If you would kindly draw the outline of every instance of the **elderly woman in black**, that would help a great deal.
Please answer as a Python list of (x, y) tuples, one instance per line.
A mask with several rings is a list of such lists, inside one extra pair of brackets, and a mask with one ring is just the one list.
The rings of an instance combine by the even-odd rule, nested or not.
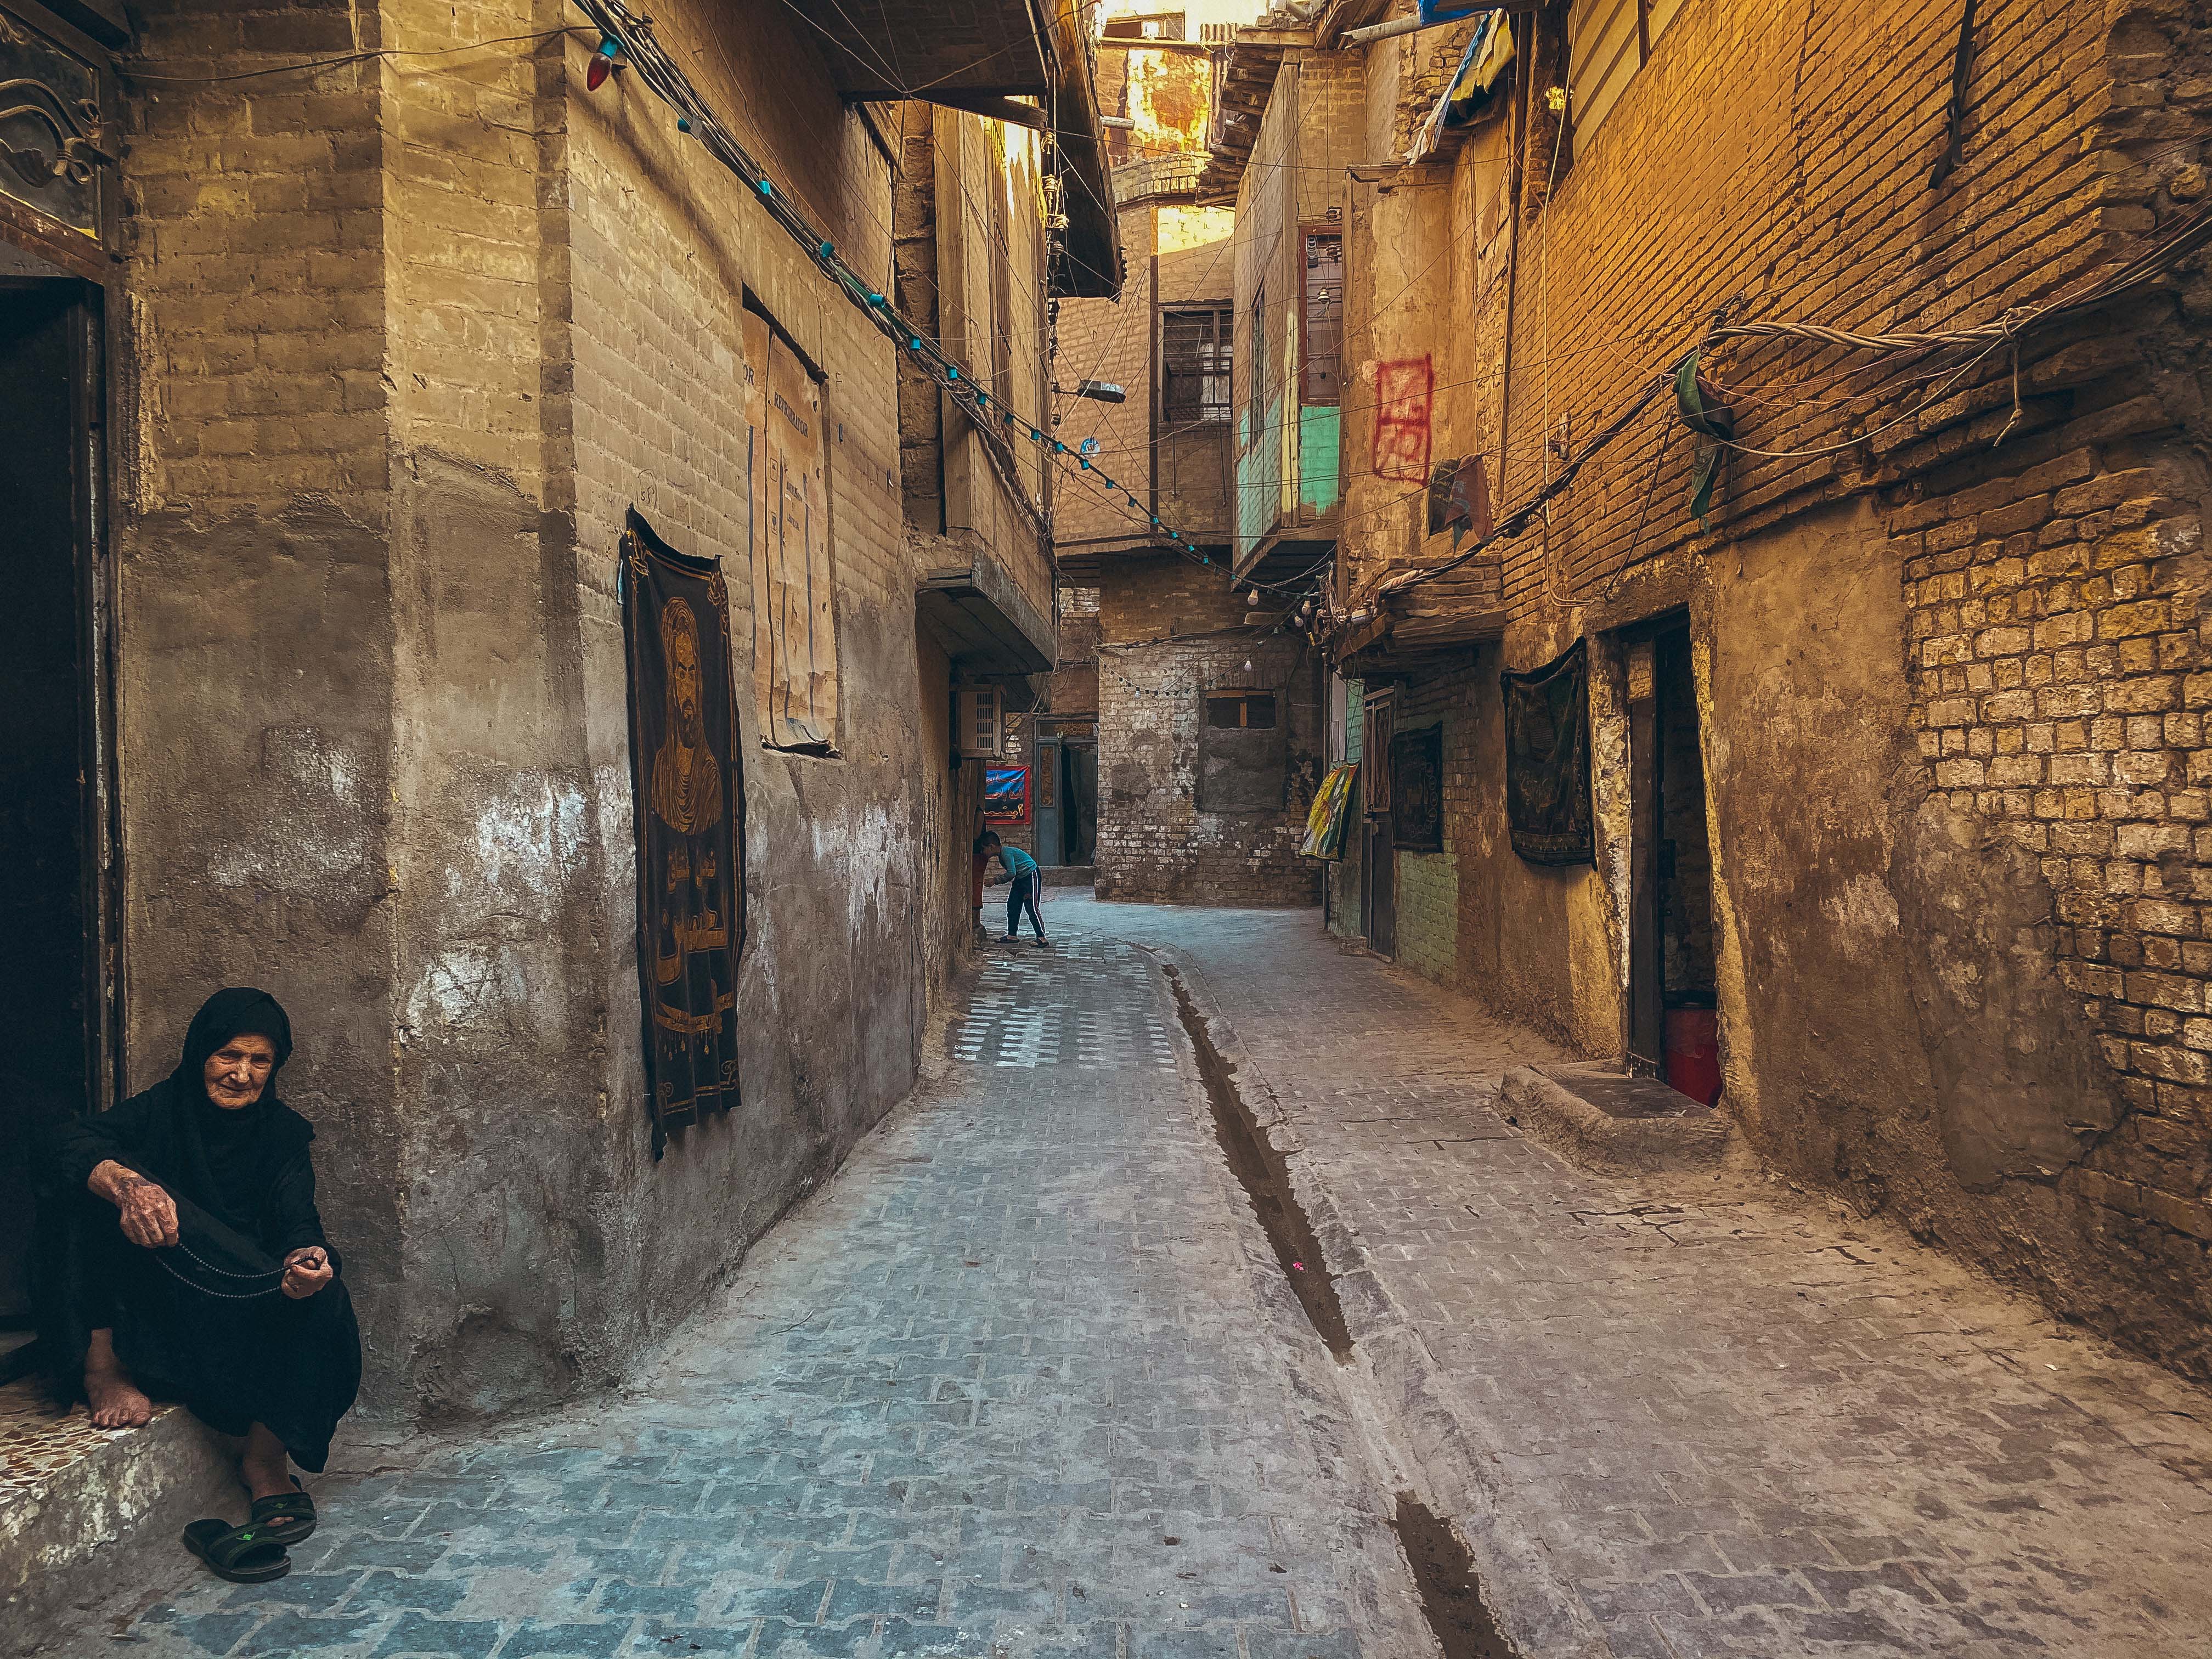
[(64, 1124), (51, 1159), (64, 1224), (58, 1295), (50, 1297), (49, 1352), (72, 1380), (77, 1358), (94, 1423), (111, 1429), (143, 1425), (152, 1414), (147, 1389), (182, 1401), (204, 1423), (238, 1441), (241, 1477), (252, 1502), (246, 1527), (205, 1520), (187, 1529), (186, 1543), (226, 1577), (276, 1577), (288, 1568), (282, 1545), (304, 1539), (314, 1526), (314, 1508), (289, 1468), (323, 1469), (336, 1424), (354, 1402), (360, 1379), (359, 1329), (315, 1205), (311, 1125), (277, 1098), (276, 1078), (292, 1050), (289, 1019), (274, 999), (260, 990), (232, 988), (211, 996), (190, 1024), (179, 1066), (167, 1079), (110, 1111)]

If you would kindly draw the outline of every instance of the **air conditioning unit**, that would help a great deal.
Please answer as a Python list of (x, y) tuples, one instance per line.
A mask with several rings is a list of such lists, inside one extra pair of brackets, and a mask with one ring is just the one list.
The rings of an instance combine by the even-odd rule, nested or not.
[(957, 751), (963, 757), (994, 759), (1002, 757), (1004, 722), (1001, 690), (994, 686), (958, 688), (957, 694), (957, 724), (955, 736)]

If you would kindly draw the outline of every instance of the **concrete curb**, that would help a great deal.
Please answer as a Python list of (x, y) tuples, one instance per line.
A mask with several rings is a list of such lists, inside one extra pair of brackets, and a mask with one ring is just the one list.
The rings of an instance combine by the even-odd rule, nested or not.
[(1172, 964), (1255, 1119), (1285, 1158), (1295, 1193), (1329, 1261), (1356, 1353), (1387, 1419), (1381, 1426), (1409, 1462), (1417, 1495), (1452, 1522), (1474, 1558), (1486, 1601), (1518, 1651), (1552, 1659), (1611, 1659), (1613, 1650), (1573, 1584), (1556, 1570), (1541, 1540), (1498, 1505), (1498, 1485), (1492, 1472), (1501, 1449), (1389, 1288), (1358, 1231), (1346, 1219), (1319, 1165), (1283, 1109), (1279, 1097), (1221, 1009), (1188, 955), (1175, 946), (1127, 941), (1158, 960)]
[(1555, 1079), (1533, 1067), (1517, 1066), (1504, 1072), (1500, 1089), (1504, 1103), (1522, 1127), (1532, 1129), (1573, 1164), (1601, 1175), (1625, 1176), (1709, 1170), (1717, 1166), (1728, 1150), (1730, 1131), (1726, 1117), (1697, 1106), (1683, 1115), (1660, 1117), (1617, 1117), (1577, 1096)]

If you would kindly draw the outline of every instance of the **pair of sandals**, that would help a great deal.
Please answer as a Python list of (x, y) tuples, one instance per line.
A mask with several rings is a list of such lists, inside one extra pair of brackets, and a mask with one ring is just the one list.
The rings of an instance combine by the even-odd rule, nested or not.
[(287, 1547), (305, 1540), (314, 1530), (318, 1521), (313, 1502), (295, 1477), (292, 1494), (276, 1494), (252, 1501), (246, 1522), (235, 1528), (218, 1517), (197, 1520), (185, 1527), (182, 1538), (186, 1548), (220, 1577), (236, 1583), (264, 1583), (286, 1576), (291, 1565)]

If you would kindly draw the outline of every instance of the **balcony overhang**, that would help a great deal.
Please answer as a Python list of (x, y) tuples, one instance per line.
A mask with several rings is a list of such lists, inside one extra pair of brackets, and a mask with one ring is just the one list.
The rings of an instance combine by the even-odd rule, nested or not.
[[(837, 92), (853, 101), (925, 100), (1042, 131), (1048, 129), (1063, 165), (1064, 257), (1054, 291), (1072, 297), (1118, 298), (1123, 275), (1114, 194), (1095, 80), (1086, 0), (919, 0), (897, 7), (896, 27), (864, 28), (863, 22), (884, 19), (884, 9), (841, 6), (805, 9)], [(1009, 105), (1012, 99), (1036, 99), (1042, 108)]]
[(1504, 639), (1510, 619), (1502, 592), (1502, 562), (1487, 554), (1440, 577), (1377, 594), (1355, 619), (1342, 625), (1328, 641), (1328, 654), (1346, 676), (1418, 675), (1462, 662), (1471, 649)]
[(963, 96), (1044, 97), (1053, 85), (1051, 46), (1042, 20), (1028, 0), (915, 0), (887, 12), (878, 8), (855, 6), (808, 7), (805, 13), (837, 90), (848, 98), (874, 100)]
[(1026, 675), (1048, 672), (1055, 665), (1056, 643), (1051, 621), (1020, 592), (1001, 562), (987, 552), (976, 551), (967, 564), (933, 568), (924, 572), (916, 589), (916, 616), (951, 659), (957, 675), (969, 680), (1005, 674)]

